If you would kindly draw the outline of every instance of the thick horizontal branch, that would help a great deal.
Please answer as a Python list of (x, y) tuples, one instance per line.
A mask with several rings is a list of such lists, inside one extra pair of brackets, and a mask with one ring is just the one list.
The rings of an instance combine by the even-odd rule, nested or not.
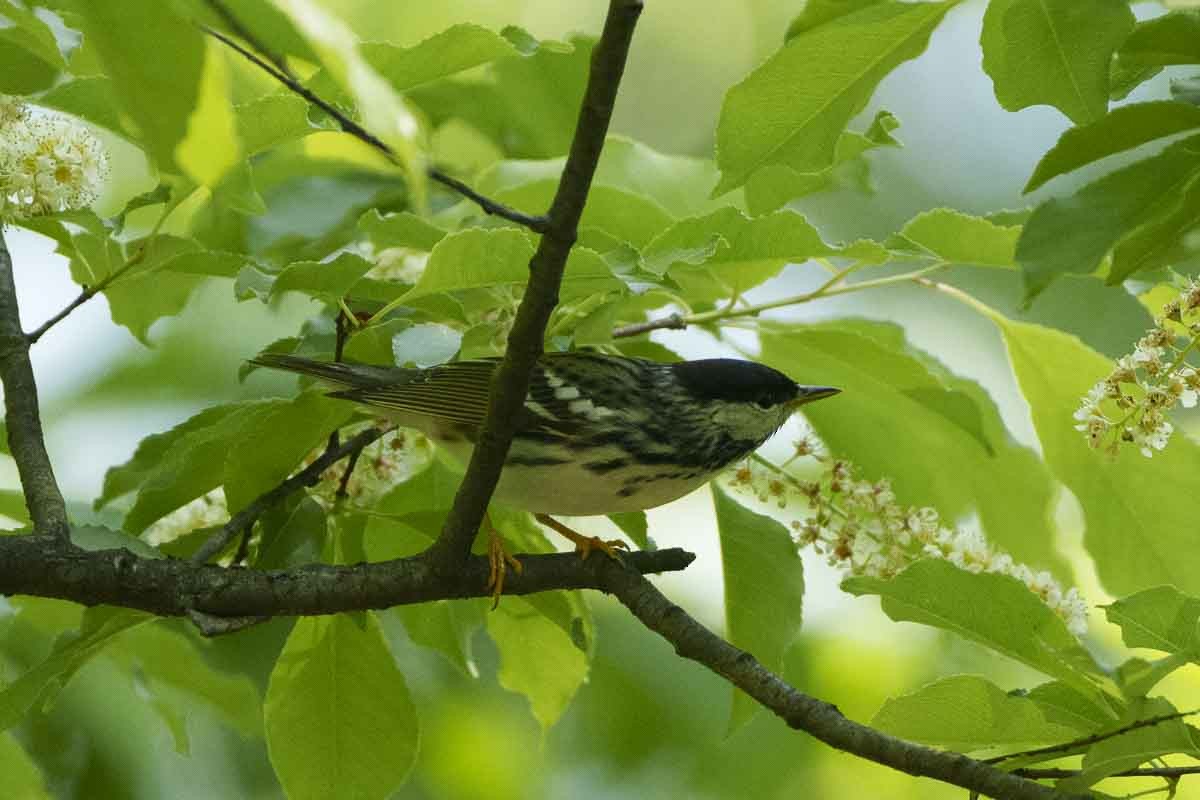
[[(345, 566), (314, 564), (286, 570), (267, 571), (202, 564), (182, 560), (144, 558), (125, 550), (87, 551), (46, 535), (0, 536), (0, 595), (29, 595), (63, 599), (90, 606), (101, 604), (137, 609), (163, 616), (259, 617), (327, 614), (441, 600), (491, 596), (487, 586), (489, 564), (485, 557), (471, 557), (453, 574), (438, 573), (424, 556)], [(519, 556), (524, 571), (509, 574), (503, 594), (521, 595), (558, 589), (601, 589), (606, 576), (621, 568), (605, 569), (610, 559), (595, 557), (583, 559), (574, 553)], [(695, 556), (680, 549), (625, 554), (624, 560), (631, 573), (675, 571), (686, 568)]]
[(806, 732), (835, 748), (912, 775), (944, 781), (990, 797), (1012, 800), (1041, 800), (1068, 797), (1052, 789), (963, 755), (934, 749), (903, 741), (846, 718), (835, 706), (799, 691), (766, 668), (751, 655), (717, 636), (660, 593), (647, 579), (635, 573), (612, 571), (604, 588), (616, 596), (642, 623), (668, 640), (680, 656), (700, 663), (742, 690), (793, 727)]

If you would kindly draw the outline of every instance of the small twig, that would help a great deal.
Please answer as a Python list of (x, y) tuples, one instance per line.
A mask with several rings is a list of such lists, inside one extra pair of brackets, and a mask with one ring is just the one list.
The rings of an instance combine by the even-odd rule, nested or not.
[(1016, 759), (1060, 754), (1078, 749), (1140, 729), (1179, 719), (1200, 713), (1200, 709), (1181, 712), (1175, 712), (1138, 720), (1108, 732), (1098, 733), (1067, 742), (983, 759), (984, 763), (996, 764)]
[(340, 480), (339, 485), (335, 493), (335, 500), (339, 501), (343, 500), (349, 496), (348, 489), (348, 485), (354, 470), (362, 453), (361, 449), (351, 454)]
[(383, 428), (373, 427), (365, 430), (338, 447), (324, 452), (307, 467), (260, 496), (240, 511), (198, 549), (190, 560), (195, 563), (204, 563), (220, 552), (239, 535), (248, 532), (261, 515), (295, 491), (313, 485), (319, 481), (323, 472), (330, 466), (343, 458), (358, 452), (385, 433)]
[[(1200, 774), (1200, 764), (1195, 766), (1136, 768), (1107, 775), (1104, 778), (1125, 777), (1160, 777), (1170, 779), (1176, 779), (1184, 776)], [(1083, 770), (1064, 768), (1019, 768), (1012, 771), (1012, 774), (1031, 779), (1061, 779), (1074, 777), (1082, 774)]]
[(747, 317), (755, 317), (765, 311), (807, 303), (818, 299), (906, 282), (923, 283), (925, 275), (948, 266), (948, 262), (941, 261), (910, 272), (848, 284), (841, 283), (850, 274), (860, 268), (861, 264), (857, 263), (836, 272), (814, 290), (800, 294), (758, 304), (734, 308), (731, 303), (719, 309), (686, 315), (675, 313), (656, 319), (618, 327), (612, 331), (613, 338), (622, 338), (662, 329), (683, 330), (690, 326)]
[[(259, 52), (261, 56), (219, 31), (203, 24), (198, 25), (201, 30), (220, 41), (266, 72), (291, 91), (329, 115), (344, 132), (353, 136), (378, 151), (394, 163), (398, 162), (395, 152), (384, 142), (364, 128), (335, 106), (322, 98), (302, 84), (288, 68), (282, 58), (276, 56), (237, 22), (235, 17), (216, 0), (208, 0), (209, 5), (213, 7), (239, 36)], [(457, 192), (478, 205), (485, 213), (512, 221), (539, 233), (544, 231), (548, 221), (546, 215), (530, 215), (482, 195), (462, 182), (437, 169), (431, 168), (426, 172), (429, 178)]]

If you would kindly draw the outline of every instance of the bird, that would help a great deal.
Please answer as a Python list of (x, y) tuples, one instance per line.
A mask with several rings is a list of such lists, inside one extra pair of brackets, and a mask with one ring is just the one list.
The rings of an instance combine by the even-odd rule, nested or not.
[[(605, 540), (576, 533), (553, 517), (602, 515), (651, 509), (688, 494), (763, 445), (801, 405), (839, 394), (837, 387), (801, 385), (774, 368), (748, 360), (717, 358), (666, 362), (587, 351), (545, 353), (537, 360), (493, 500), (500, 504), (532, 513), (537, 520), (571, 540), (585, 558), (595, 549), (619, 560), (618, 548), (627, 547), (623, 540)], [(426, 368), (381, 366), (341, 361), (326, 362), (281, 353), (263, 353), (250, 360), (255, 365), (315, 377), (330, 387), (329, 396), (355, 402), (405, 427), (417, 428), (462, 464), (468, 461), (486, 416), (493, 374), (501, 362), (498, 358), (460, 360)], [(489, 527), (490, 587), (498, 601), (507, 565), (519, 571), (520, 563), (505, 551), (496, 532)]]

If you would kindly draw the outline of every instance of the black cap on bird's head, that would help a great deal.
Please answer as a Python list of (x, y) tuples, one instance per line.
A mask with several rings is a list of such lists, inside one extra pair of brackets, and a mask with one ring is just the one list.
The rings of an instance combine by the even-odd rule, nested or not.
[(792, 408), (840, 393), (840, 388), (800, 385), (775, 369), (755, 362), (733, 359), (703, 359), (674, 363), (671, 367), (680, 384), (697, 399), (710, 401), (715, 400), (738, 403), (752, 403), (764, 409), (787, 406)]

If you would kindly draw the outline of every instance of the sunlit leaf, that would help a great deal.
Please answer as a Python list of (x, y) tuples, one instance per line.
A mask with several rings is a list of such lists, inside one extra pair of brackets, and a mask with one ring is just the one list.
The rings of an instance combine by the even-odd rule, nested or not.
[(1026, 697), (1010, 695), (985, 678), (968, 675), (958, 675), (936, 681), (908, 694), (888, 700), (872, 719), (871, 726), (902, 739), (965, 753), (997, 750), (1016, 751), (1044, 745), (1071, 741), (1079, 736), (1075, 729), (1054, 723), (1045, 718), (1038, 705)]
[(921, 54), (931, 33), (955, 2), (913, 4), (887, 1), (870, 5), (792, 37), (780, 50), (727, 93), (717, 131), (717, 162), (722, 178), (713, 193), (717, 196), (744, 184), (755, 170), (774, 164), (783, 164), (802, 174), (820, 171), (834, 163), (837, 142), (849, 120), (862, 109), (880, 80), (900, 64)]
[(932, 257), (946, 262), (1010, 268), (1014, 266), (1015, 250), (1021, 228), (997, 225), (981, 217), (976, 217), (946, 208), (922, 212), (904, 225), (901, 231), (887, 242), (889, 247), (912, 252), (917, 255)]
[[(804, 585), (803, 568), (797, 549), (787, 529), (779, 522), (742, 506), (715, 484), (711, 487), (720, 541), (724, 584), (726, 635), (731, 643), (755, 656), (767, 669), (778, 672), (782, 668), (784, 654), (799, 633), (802, 616)], [(757, 701), (735, 688), (728, 730), (732, 732), (743, 726), (761, 707)]]
[(1056, 107), (1076, 124), (1092, 123), (1106, 111), (1108, 100), (1109, 63), (1114, 52), (1133, 28), (1134, 16), (1123, 0), (995, 0), (988, 5), (981, 39), (984, 69), (993, 80), (996, 96), (1005, 110), (1016, 111), (1033, 105), (1046, 104)]
[(416, 712), (404, 678), (396, 665), (374, 615), (363, 613), (298, 619), (273, 670), (264, 706), (266, 736), (271, 762), (289, 798), (381, 797), (391, 795), (405, 779), (416, 757), (419, 732)]
[(1158, 586), (1120, 599), (1105, 607), (1107, 619), (1121, 628), (1123, 641), (1129, 648), (1141, 647), (1177, 654), (1200, 660), (1200, 599), (1184, 594), (1173, 586)]

